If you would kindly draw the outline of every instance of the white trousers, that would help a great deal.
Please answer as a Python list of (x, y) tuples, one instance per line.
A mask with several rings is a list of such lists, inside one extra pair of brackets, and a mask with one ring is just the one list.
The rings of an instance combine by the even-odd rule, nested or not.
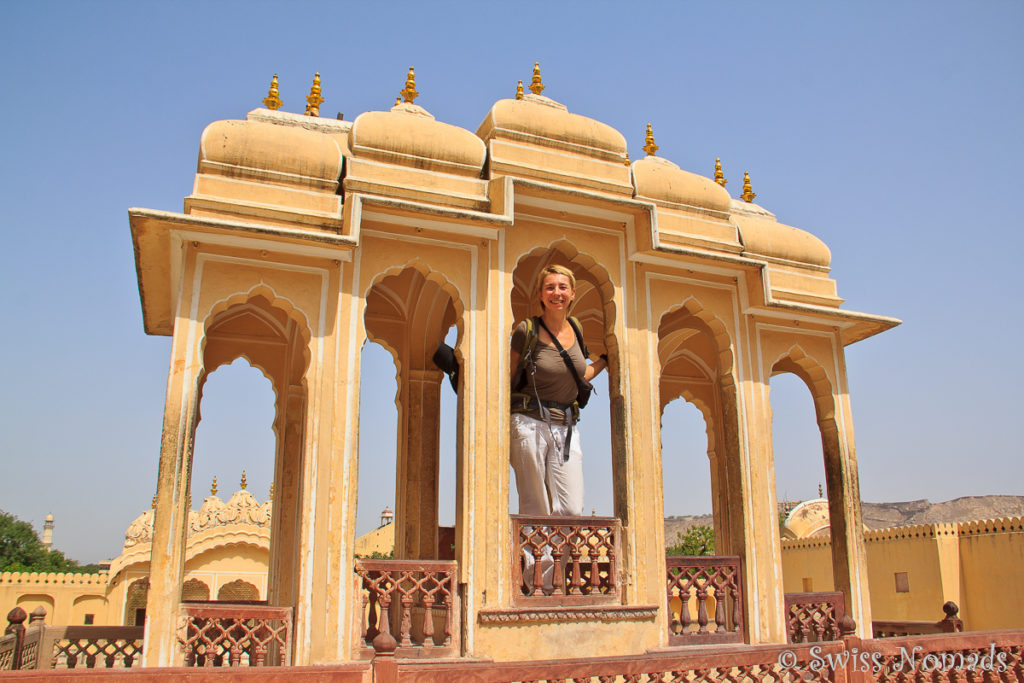
[[(519, 514), (530, 515), (582, 516), (584, 503), (584, 486), (580, 432), (577, 427), (563, 424), (551, 424), (520, 413), (512, 413), (511, 418), (510, 441), (510, 459), (515, 475), (519, 501)], [(563, 454), (563, 446), (570, 427), (572, 434), (568, 461)]]

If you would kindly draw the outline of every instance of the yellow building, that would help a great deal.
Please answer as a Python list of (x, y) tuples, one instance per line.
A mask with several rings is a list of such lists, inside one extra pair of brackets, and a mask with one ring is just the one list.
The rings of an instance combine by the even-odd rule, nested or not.
[[(276, 81), (262, 108), (241, 119), (212, 122), (200, 138), (198, 168), (182, 213), (136, 208), (128, 210), (146, 333), (172, 336), (152, 547), (144, 656), (146, 666), (173, 666), (185, 656), (178, 630), (188, 566), (190, 464), (203, 384), (214, 369), (243, 355), (270, 379), (276, 395), (275, 482), (266, 597), (293, 629), (289, 659), (295, 665), (347, 662), (364, 655), (372, 635), (390, 616), (364, 606), (398, 600), (424, 605), (420, 626), (393, 625), (403, 647), (443, 647), (448, 656), (507, 660), (567, 657), (584, 638), (592, 651), (626, 655), (668, 645), (660, 437), (660, 409), (679, 395), (696, 404), (706, 420), (714, 513), (720, 551), (742, 559), (739, 638), (750, 643), (785, 643), (786, 629), (771, 440), (770, 376), (786, 371), (798, 375), (811, 392), (821, 433), (832, 520), (834, 577), (863, 636), (871, 620), (853, 429), (843, 347), (898, 325), (895, 319), (845, 310), (829, 271), (831, 253), (820, 240), (756, 205), (748, 176), (739, 200), (728, 195), (725, 177), (705, 178), (661, 157), (649, 125), (641, 158), (631, 162), (623, 133), (545, 96), (538, 65), (528, 90), (492, 104), (475, 132), (441, 122), (420, 105), (410, 68), (400, 102), (388, 110), (364, 112), (351, 122), (321, 118), (318, 75), (302, 115), (277, 111)], [(557, 519), (565, 530), (556, 552), (579, 553), (565, 538), (586, 538), (583, 563), (575, 555), (553, 597), (524, 589), (519, 548), (534, 547), (547, 523), (526, 522), (509, 511), (509, 334), (515, 322), (533, 313), (535, 275), (552, 262), (571, 268), (578, 282), (575, 309), (591, 352), (608, 354), (614, 517)], [(372, 565), (356, 558), (360, 355), (365, 340), (378, 341), (394, 355), (399, 381), (394, 563)], [(459, 364), (454, 532), (450, 543), (438, 525), (438, 409), (443, 374), (431, 364), (432, 352), (454, 326)], [(400, 595), (405, 578), (419, 576), (416, 596)], [(444, 612), (443, 638), (425, 616)]]
[[(149, 583), (154, 511), (144, 512), (127, 527), (122, 553), (110, 562), (109, 569), (95, 574), (31, 573), (7, 572), (0, 574), (0, 604), (8, 609), (18, 606), (30, 612), (41, 605), (46, 611), (45, 623), (59, 625), (142, 625), (145, 617)], [(261, 503), (245, 489), (244, 485), (225, 502), (216, 495), (216, 483), (198, 511), (189, 510), (185, 570), (181, 593), (181, 600), (203, 601), (208, 600), (245, 601), (265, 599), (270, 537), (270, 501)]]
[[(1024, 516), (991, 520), (906, 526), (864, 531), (873, 618), (878, 621), (938, 621), (942, 616), (942, 605), (950, 600), (958, 604), (965, 629), (974, 631), (1019, 628), (1024, 622), (1024, 594), (1012, 587), (1021, 586), (1024, 574)], [(834, 590), (831, 543), (827, 500), (803, 502), (792, 511), (783, 526), (782, 559), (786, 593)]]

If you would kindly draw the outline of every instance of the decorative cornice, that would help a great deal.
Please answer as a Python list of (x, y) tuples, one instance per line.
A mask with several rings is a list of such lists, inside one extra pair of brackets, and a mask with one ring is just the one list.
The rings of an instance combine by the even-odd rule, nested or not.
[(522, 608), (487, 610), (478, 612), (478, 621), (482, 624), (532, 623), (547, 623), (589, 621), (625, 621), (652, 620), (657, 617), (658, 607), (649, 605), (639, 606), (618, 606)]

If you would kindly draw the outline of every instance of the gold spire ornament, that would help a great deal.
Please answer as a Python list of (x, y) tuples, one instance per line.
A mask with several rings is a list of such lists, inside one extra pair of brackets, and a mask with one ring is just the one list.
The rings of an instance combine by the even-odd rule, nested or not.
[(405, 88), (399, 93), (404, 100), (404, 102), (412, 104), (417, 96), (419, 95), (415, 88), (415, 79), (414, 68), (410, 66), (405, 84)]
[(522, 100), (524, 96), (524, 91), (523, 84), (522, 80), (519, 80), (516, 91), (515, 100)]
[(540, 95), (545, 88), (542, 82), (540, 73), (539, 62), (535, 62), (531, 83), (529, 89), (533, 94)]
[(394, 106), (397, 106), (401, 104), (402, 103), (402, 99), (400, 95), (398, 96), (396, 96), (396, 100), (395, 101)]
[(716, 158), (715, 164), (714, 177), (715, 182), (724, 188), (728, 181), (725, 179), (721, 164), (720, 158)]
[(154, 494), (152, 500), (151, 508), (155, 510), (157, 500), (157, 496), (158, 495)]
[(319, 106), (323, 103), (324, 99), (321, 95), (321, 84), (319, 71), (314, 75), (314, 80), (309, 94), (306, 98), (307, 104), (305, 112), (305, 116), (314, 116), (319, 117)]
[(279, 87), (278, 76), (276, 73), (273, 77), (268, 93), (268, 96), (262, 100), (265, 107), (271, 110), (278, 110), (283, 104), (279, 96)]
[(624, 165), (628, 167), (628, 166), (632, 165), (629, 157), (628, 150), (625, 155)]
[(210, 494), (212, 496), (216, 496), (218, 489), (217, 478), (218, 477), (214, 476), (212, 482)]
[(655, 143), (651, 124), (648, 123), (646, 127), (645, 144), (643, 149), (647, 154), (649, 156), (654, 156), (659, 147)]
[(241, 477), (240, 485), (242, 490), (245, 490), (247, 487), (247, 483), (246, 472), (247, 471), (243, 470)]
[(274, 496), (274, 482), (271, 482), (269, 490), (269, 500), (273, 502)]
[(744, 175), (743, 192), (740, 196), (745, 202), (750, 203), (756, 198), (757, 194), (753, 192), (750, 181), (749, 172), (744, 171)]

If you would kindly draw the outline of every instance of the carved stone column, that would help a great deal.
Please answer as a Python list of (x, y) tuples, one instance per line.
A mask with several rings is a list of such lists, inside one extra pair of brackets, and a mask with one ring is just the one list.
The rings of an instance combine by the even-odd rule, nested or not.
[(396, 556), (405, 559), (428, 559), (436, 557), (438, 542), (438, 499), (440, 420), (440, 395), (443, 373), (435, 369), (403, 369), (399, 377), (400, 393), (398, 460), (396, 490)]

